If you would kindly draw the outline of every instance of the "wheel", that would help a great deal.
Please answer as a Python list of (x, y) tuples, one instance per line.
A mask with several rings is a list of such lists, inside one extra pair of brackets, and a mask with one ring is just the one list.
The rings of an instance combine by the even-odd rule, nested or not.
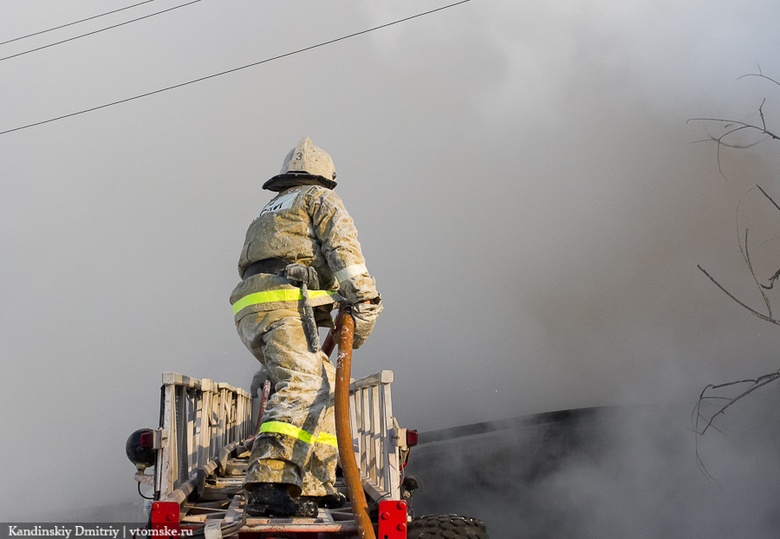
[(416, 518), (408, 523), (407, 534), (407, 539), (489, 539), (486, 531), (486, 527), (482, 520), (458, 515), (430, 515)]

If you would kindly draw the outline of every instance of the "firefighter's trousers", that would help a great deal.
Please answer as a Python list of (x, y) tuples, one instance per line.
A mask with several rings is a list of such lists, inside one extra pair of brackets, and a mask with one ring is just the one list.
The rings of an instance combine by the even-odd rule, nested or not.
[(333, 392), (335, 388), (335, 367), (322, 351), (311, 353), (303, 324), (303, 309), (297, 310), (282, 309), (248, 314), (239, 321), (237, 328), (242, 341), (267, 370), (275, 390), (267, 402), (260, 431), (252, 450), (245, 484), (261, 482), (284, 483), (300, 487), (304, 496), (322, 496), (335, 493), (335, 473), (338, 456), (335, 429)]

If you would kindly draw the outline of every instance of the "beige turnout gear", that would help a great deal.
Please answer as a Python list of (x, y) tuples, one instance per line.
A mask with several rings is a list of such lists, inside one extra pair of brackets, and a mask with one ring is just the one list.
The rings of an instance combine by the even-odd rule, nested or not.
[[(246, 270), (252, 263), (269, 259), (279, 259), (312, 267), (319, 277), (320, 290), (308, 290), (312, 306), (328, 305), (338, 301), (354, 304), (373, 299), (378, 296), (373, 278), (368, 273), (358, 240), (354, 223), (337, 194), (331, 190), (317, 185), (293, 186), (283, 191), (268, 203), (249, 227), (238, 265), (239, 275), (243, 278)], [(259, 273), (242, 280), (230, 295), (236, 320), (248, 313), (284, 308), (293, 308), (304, 305), (301, 289), (285, 278), (275, 274)]]
[(335, 493), (335, 471), (338, 453), (336, 439), (332, 392), (335, 385), (335, 368), (323, 352), (312, 353), (308, 348), (300, 310), (277, 309), (275, 310), (248, 314), (239, 321), (237, 328), (241, 339), (249, 349), (264, 365), (276, 389), (267, 402), (259, 437), (253, 447), (245, 483), (284, 483), (299, 486), (304, 496), (323, 496)]
[(330, 187), (335, 185), (335, 168), (330, 157), (305, 137), (286, 158), (280, 173), (263, 186), (278, 193), (249, 226), (238, 264), (238, 271), (242, 279), (233, 291), (230, 298), (239, 335), (246, 346), (267, 370), (275, 390), (267, 403), (259, 434), (254, 444), (245, 483), (286, 483), (300, 489), (304, 496), (325, 496), (334, 493), (335, 469), (338, 456), (333, 411), (334, 365), (317, 346), (311, 346), (311, 325), (332, 326), (330, 312), (337, 301), (363, 308), (369, 320), (364, 325), (359, 343), (365, 340), (382, 308), (373, 278), (368, 273), (353, 222), (340, 199)]

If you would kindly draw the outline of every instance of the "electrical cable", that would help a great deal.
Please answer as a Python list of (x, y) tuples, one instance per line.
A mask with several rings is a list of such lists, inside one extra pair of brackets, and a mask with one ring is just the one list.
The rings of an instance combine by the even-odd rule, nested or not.
[(9, 129), (0, 132), (3, 135), (71, 117), (91, 112), (164, 92), (210, 79), (291, 56), (317, 48), (391, 26), (440, 11), (466, 3), (472, 0), (460, 0), (460, 1), (428, 11), (340, 37), (262, 60), (242, 66), (159, 89), (75, 112)]
[(153, 497), (149, 497), (143, 494), (141, 490), (141, 484), (139, 481), (138, 486), (138, 493), (141, 498), (148, 500), (152, 500), (156, 499), (152, 496)]
[(104, 13), (61, 25), (51, 28), (0, 42), (0, 45), (3, 45), (31, 37), (67, 27), (98, 18), (132, 8), (144, 4), (149, 3), (156, 0), (143, 0), (145, 1), (128, 6)]
[(203, 0), (192, 0), (189, 2), (134, 19), (126, 21), (110, 26), (52, 43), (0, 58), (0, 61), (2, 61), (21, 56), (44, 49), (72, 41), (122, 26), (145, 19), (171, 11), (179, 8), (188, 6)]

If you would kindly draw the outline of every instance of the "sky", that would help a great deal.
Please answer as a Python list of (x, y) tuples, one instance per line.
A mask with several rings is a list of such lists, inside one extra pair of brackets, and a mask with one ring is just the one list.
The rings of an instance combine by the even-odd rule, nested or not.
[[(431, 15), (144, 98), (0, 135), (0, 298), (3, 458), (9, 465), (0, 497), (0, 520), (62, 514), (70, 508), (135, 500), (134, 469), (122, 452), (126, 436), (138, 427), (156, 425), (161, 372), (172, 371), (248, 387), (257, 364), (237, 338), (228, 300), (246, 227), (271, 197), (260, 185), (278, 172), (285, 154), (305, 135), (332, 155), (338, 172), (338, 191), (357, 225), (368, 264), (386, 307), (369, 342), (355, 354), (353, 374), (358, 377), (389, 368), (395, 372), (394, 411), (401, 424), (423, 431), (574, 407), (694, 402), (703, 385), (774, 372), (779, 329), (752, 316), (722, 293), (696, 268), (699, 263), (748, 304), (761, 309), (760, 297), (739, 253), (737, 238), (749, 227), (757, 274), (769, 278), (777, 269), (779, 214), (753, 187), (757, 184), (779, 197), (777, 147), (768, 142), (745, 150), (724, 149), (719, 160), (714, 143), (700, 143), (723, 126), (689, 119), (707, 116), (758, 122), (760, 104), (770, 127), (779, 117), (780, 87), (750, 73), (780, 77), (778, 4), (766, 1), (560, 1), (539, 3), (473, 0)], [(352, 1), (270, 3), (205, 0), (164, 14), (0, 62), (0, 131), (6, 131), (245, 66), (446, 5), (428, 0), (368, 4)], [(0, 23), (0, 42), (130, 5), (114, 0), (7, 0)], [(0, 46), (4, 58), (180, 4), (159, 0), (114, 15)]]

